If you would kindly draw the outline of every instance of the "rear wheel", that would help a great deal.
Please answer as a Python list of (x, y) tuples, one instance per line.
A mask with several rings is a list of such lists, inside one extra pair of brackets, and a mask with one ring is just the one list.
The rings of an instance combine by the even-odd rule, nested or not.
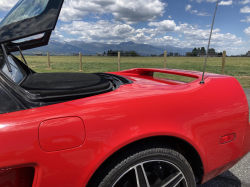
[(194, 175), (192, 170), (189, 164), (183, 156), (177, 152), (170, 149), (160, 148), (155, 149), (149, 149), (135, 154), (131, 156), (124, 160), (111, 170), (108, 174), (103, 180), (98, 187), (171, 187), (192, 187), (196, 186)]

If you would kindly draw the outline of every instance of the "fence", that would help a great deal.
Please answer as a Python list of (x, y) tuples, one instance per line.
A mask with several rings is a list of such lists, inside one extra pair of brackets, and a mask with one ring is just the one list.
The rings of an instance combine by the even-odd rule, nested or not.
[[(221, 74), (225, 74), (226, 57), (226, 51), (223, 51), (222, 61)], [(167, 59), (172, 57), (167, 57), (167, 51), (164, 51), (164, 56), (162, 62), (163, 62), (162, 67), (162, 68), (169, 68), (167, 63)], [(117, 66), (117, 70), (120, 71), (121, 71), (121, 68), (122, 60), (120, 52), (118, 52)], [(79, 54), (79, 71), (83, 71), (83, 59), (82, 59), (83, 57), (81, 51)], [(47, 54), (47, 61), (48, 65), (47, 69), (50, 70), (51, 70), (51, 64), (50, 55), (48, 51)], [(179, 68), (182, 69), (186, 69), (184, 68)], [(137, 57), (135, 58), (139, 58), (141, 57)], [(128, 57), (123, 57), (126, 58)], [(161, 68), (161, 67), (157, 67), (160, 68)], [(219, 72), (214, 72), (217, 73)], [(193, 70), (195, 70), (194, 68)]]
[[(117, 57), (104, 57), (82, 56), (80, 53), (75, 56), (49, 56), (49, 58), (46, 56), (25, 56), (26, 60), (28, 64), (34, 71), (42, 73), (45, 72), (79, 72), (79, 70), (84, 73), (103, 72), (114, 72), (118, 70), (122, 70), (134, 68), (159, 68), (182, 69), (194, 71), (203, 71), (205, 57), (168, 57), (165, 54), (164, 57), (120, 57), (120, 59)], [(224, 74), (228, 75), (233, 76), (240, 82), (242, 86), (246, 88), (250, 88), (250, 58), (244, 57), (226, 57), (226, 52), (224, 52), (222, 58), (218, 57), (209, 57), (207, 63), (206, 72), (220, 74)]]

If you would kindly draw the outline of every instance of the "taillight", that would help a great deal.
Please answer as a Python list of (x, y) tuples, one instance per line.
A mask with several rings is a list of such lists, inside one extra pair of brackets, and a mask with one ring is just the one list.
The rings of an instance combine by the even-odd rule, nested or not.
[(33, 167), (21, 167), (19, 168), (0, 168), (0, 187), (31, 187), (33, 182), (35, 170)]

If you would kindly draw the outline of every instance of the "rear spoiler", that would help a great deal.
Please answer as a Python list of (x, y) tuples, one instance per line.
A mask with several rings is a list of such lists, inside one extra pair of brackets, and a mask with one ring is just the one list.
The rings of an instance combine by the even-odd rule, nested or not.
[(186, 70), (172, 69), (165, 69), (147, 68), (137, 68), (133, 69), (121, 71), (118, 73), (134, 74), (138, 75), (153, 76), (155, 72), (158, 73), (163, 73), (177, 75), (189, 77), (193, 78), (197, 78), (198, 79), (202, 77), (202, 72), (190, 71)]

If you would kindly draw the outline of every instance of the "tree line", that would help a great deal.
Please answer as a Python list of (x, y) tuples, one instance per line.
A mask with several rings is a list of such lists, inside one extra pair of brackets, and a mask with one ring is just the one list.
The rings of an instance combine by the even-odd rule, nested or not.
[[(206, 53), (206, 51), (205, 47), (203, 47), (199, 48), (201, 47), (196, 48), (196, 47), (191, 51), (193, 52), (188, 52), (187, 51), (186, 56), (198, 56), (198, 54), (202, 53)], [(208, 51), (208, 53), (212, 54), (210, 53), (215, 53), (219, 56), (222, 56), (222, 52), (218, 53), (217, 54), (214, 48), (210, 48)]]
[[(120, 52), (120, 55), (123, 56), (137, 57), (142, 56), (135, 51), (127, 51), (119, 50), (121, 51), (116, 50), (114, 51), (111, 49), (106, 52), (105, 50), (103, 54), (109, 56), (118, 56), (118, 52)], [(198, 56), (198, 54), (202, 53), (206, 53), (206, 51), (205, 47), (200, 47), (196, 48), (196, 47), (191, 51), (193, 52), (188, 52), (187, 51), (186, 56)], [(218, 53), (217, 54), (214, 48), (210, 48), (208, 51), (208, 53), (215, 53), (219, 56), (222, 56), (222, 52)], [(169, 56), (182, 56), (179, 53), (175, 52), (176, 53), (172, 52), (170, 52), (166, 55)], [(164, 54), (157, 55), (155, 54), (151, 54), (151, 57), (164, 56)]]
[(133, 57), (142, 56), (135, 51), (126, 51), (124, 52), (123, 50), (119, 51), (118, 50), (112, 51), (114, 50), (109, 50), (108, 49), (107, 54), (105, 50), (103, 54), (109, 56), (118, 56), (118, 52), (120, 52), (120, 55), (123, 56), (129, 56)]
[[(199, 48), (201, 47), (196, 48), (196, 47), (191, 51), (193, 52), (188, 52), (187, 51), (186, 56), (196, 56), (200, 53), (206, 53), (206, 51), (205, 47), (203, 47)], [(212, 52), (210, 48), (209, 50)]]
[[(119, 50), (121, 51), (115, 50), (116, 51), (110, 50), (109, 50), (106, 52), (105, 50), (103, 54), (109, 56), (118, 56), (118, 53), (119, 51), (121, 56), (126, 56), (137, 57), (142, 56), (135, 51), (127, 51)], [(171, 52), (166, 55), (168, 56), (182, 56), (178, 53), (175, 53)], [(151, 57), (164, 56), (164, 54), (156, 55), (157, 54), (152, 54), (150, 55)]]
[[(169, 52), (167, 55), (168, 56), (177, 56), (175, 57), (180, 56), (182, 56), (178, 53)], [(153, 54), (151, 54), (151, 57), (155, 57), (159, 56), (160, 57), (164, 56), (164, 53), (159, 55)]]

